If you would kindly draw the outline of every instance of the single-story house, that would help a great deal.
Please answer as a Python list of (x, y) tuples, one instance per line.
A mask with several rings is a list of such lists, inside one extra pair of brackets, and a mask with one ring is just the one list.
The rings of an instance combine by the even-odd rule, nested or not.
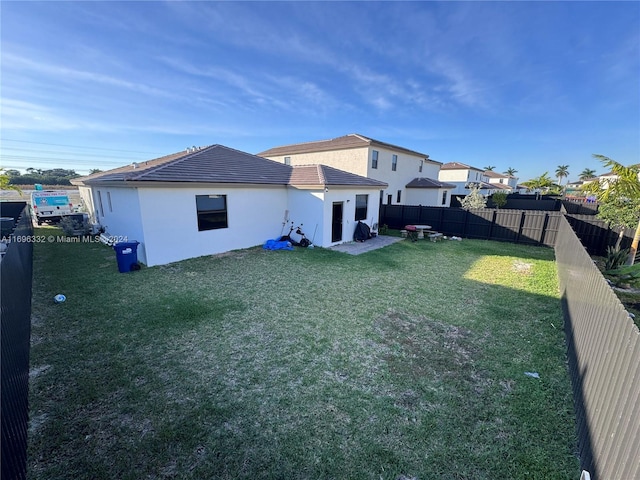
[(189, 258), (226, 252), (231, 250), (256, 246), (288, 232), (290, 223), (303, 224), (303, 230), (316, 246), (326, 247), (352, 240), (356, 224), (360, 219), (371, 227), (379, 219), (379, 190), (387, 187), (386, 183), (346, 172), (324, 165), (290, 166), (220, 145), (212, 145), (207, 147), (195, 148), (145, 162), (139, 162), (104, 172), (74, 179), (92, 222), (102, 225), (107, 236), (122, 240), (139, 242), (138, 259), (148, 266), (165, 264)]

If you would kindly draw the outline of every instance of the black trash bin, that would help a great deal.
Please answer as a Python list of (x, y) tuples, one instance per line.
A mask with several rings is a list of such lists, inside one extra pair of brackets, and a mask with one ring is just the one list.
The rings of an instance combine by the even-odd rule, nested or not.
[(120, 273), (124, 273), (139, 269), (138, 268), (137, 253), (137, 247), (140, 243), (136, 241), (134, 242), (122, 242), (116, 243), (113, 247), (116, 253), (118, 268)]

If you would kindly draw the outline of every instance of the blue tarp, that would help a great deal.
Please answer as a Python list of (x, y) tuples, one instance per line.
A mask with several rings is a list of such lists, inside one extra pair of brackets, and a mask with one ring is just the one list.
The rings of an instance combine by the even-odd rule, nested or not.
[(264, 249), (271, 250), (293, 250), (293, 247), (290, 242), (286, 241), (281, 241), (275, 240), (271, 239), (273, 240), (267, 240), (263, 246)]

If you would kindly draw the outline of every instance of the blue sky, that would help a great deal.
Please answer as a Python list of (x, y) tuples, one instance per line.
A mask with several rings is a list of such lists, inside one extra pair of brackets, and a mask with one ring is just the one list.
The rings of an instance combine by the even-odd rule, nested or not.
[(187, 147), (218, 143), (254, 154), (278, 145), (326, 139), (354, 132), (425, 153), (439, 162), (460, 162), (481, 168), (492, 164), (499, 172), (513, 166), (523, 181), (548, 171), (553, 178), (557, 165), (568, 164), (572, 181), (585, 167), (604, 172), (592, 153), (604, 154), (626, 165), (640, 162), (640, 2), (211, 2), (1, 2), (1, 165), (6, 168), (73, 168), (84, 174), (91, 168), (106, 169), (179, 151)]

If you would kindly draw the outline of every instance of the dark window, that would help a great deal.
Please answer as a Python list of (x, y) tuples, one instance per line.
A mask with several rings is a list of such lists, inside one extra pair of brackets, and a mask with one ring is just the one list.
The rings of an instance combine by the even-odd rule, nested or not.
[(372, 169), (377, 169), (378, 167), (378, 151), (374, 150), (372, 152)]
[(446, 205), (447, 195), (447, 191), (444, 191), (442, 197), (442, 205)]
[(392, 203), (392, 196), (393, 195), (389, 194), (387, 196), (387, 205), (391, 205)]
[(401, 201), (401, 192), (403, 191), (399, 190), (397, 192), (397, 203), (400, 203)]
[(425, 162), (421, 161), (419, 165), (419, 172), (421, 173), (423, 170), (423, 163)]
[(368, 195), (364, 194), (362, 195), (356, 195), (355, 212), (355, 221), (362, 220), (366, 220), (367, 216)]
[(198, 221), (198, 230), (202, 231), (215, 229), (228, 228), (226, 195), (196, 195), (196, 201)]
[(284, 161), (285, 165), (291, 165), (291, 158), (289, 157), (284, 157)]
[(102, 200), (101, 191), (97, 190), (98, 195), (98, 199), (100, 214), (100, 216), (104, 217), (104, 213), (103, 204)]
[(396, 171), (397, 169), (397, 159), (398, 159), (397, 155), (393, 155), (392, 158), (392, 171)]

